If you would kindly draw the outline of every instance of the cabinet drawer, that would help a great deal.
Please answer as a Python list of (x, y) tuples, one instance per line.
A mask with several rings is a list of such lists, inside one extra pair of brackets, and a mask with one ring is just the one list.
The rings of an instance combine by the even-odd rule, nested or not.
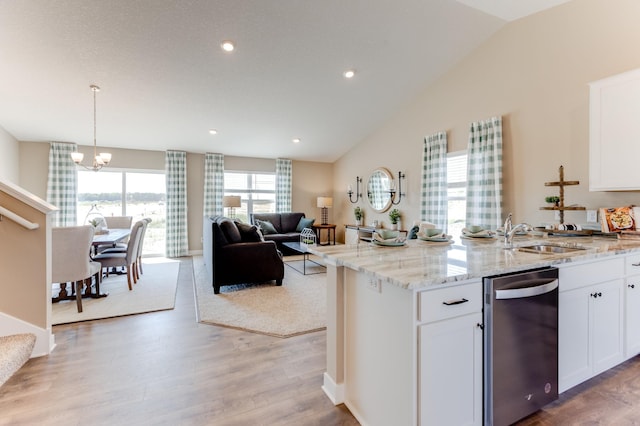
[(423, 322), (432, 322), (480, 311), (482, 310), (482, 284), (480, 280), (475, 282), (436, 290), (421, 292), (419, 296), (418, 317), (418, 321)]
[(621, 256), (611, 259), (598, 261), (572, 266), (559, 265), (559, 291), (565, 291), (620, 278), (624, 277), (624, 260)]
[(627, 276), (640, 274), (640, 254), (635, 254), (625, 257), (625, 274)]

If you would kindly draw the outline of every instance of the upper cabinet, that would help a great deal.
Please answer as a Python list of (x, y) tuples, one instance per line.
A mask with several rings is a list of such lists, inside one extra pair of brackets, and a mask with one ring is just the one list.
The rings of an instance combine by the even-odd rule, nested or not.
[(640, 156), (640, 69), (638, 69), (590, 83), (590, 136), (589, 187), (590, 191), (640, 190), (640, 173), (636, 173)]

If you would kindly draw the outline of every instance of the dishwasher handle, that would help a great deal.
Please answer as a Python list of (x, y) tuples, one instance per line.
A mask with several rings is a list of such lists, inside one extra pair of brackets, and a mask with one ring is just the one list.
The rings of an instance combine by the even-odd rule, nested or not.
[(510, 299), (532, 297), (548, 293), (558, 288), (559, 282), (557, 278), (550, 280), (530, 280), (519, 283), (514, 283), (517, 288), (497, 290), (495, 290), (495, 296), (496, 300), (503, 299)]

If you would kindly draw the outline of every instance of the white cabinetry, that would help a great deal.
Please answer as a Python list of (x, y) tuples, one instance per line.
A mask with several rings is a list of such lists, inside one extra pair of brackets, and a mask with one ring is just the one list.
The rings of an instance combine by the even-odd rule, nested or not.
[(617, 258), (580, 265), (560, 267), (559, 322), (559, 391), (562, 392), (614, 366), (623, 361), (623, 288), (624, 258)]
[(625, 336), (625, 359), (628, 359), (640, 353), (640, 255), (636, 254), (625, 257), (625, 264)]
[(483, 350), (482, 327), (482, 285), (480, 280), (472, 283), (438, 290), (421, 292), (419, 298), (419, 319), (422, 323), (419, 327), (419, 425), (482, 425), (482, 358)]
[(637, 124), (640, 113), (640, 69), (638, 69), (590, 83), (590, 148), (589, 171), (589, 190), (594, 191), (621, 190), (635, 190), (640, 189), (640, 174), (629, 172), (637, 169), (637, 159), (640, 155), (640, 128)]

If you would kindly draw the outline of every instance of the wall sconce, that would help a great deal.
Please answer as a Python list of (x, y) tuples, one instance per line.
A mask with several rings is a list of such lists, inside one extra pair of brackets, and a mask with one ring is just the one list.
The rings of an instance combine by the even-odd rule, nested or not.
[(352, 198), (353, 193), (352, 186), (348, 184), (348, 192), (349, 198), (351, 203), (357, 203), (360, 197), (361, 198), (362, 197), (362, 193), (360, 191), (360, 183), (362, 182), (362, 178), (358, 176), (356, 178), (356, 198), (354, 201)]
[[(405, 178), (405, 174), (400, 171), (398, 173), (398, 190), (396, 191), (395, 185), (395, 181), (392, 181), (389, 191), (391, 203), (394, 205), (398, 205), (401, 201), (402, 197), (406, 194), (404, 193), (403, 193), (401, 188), (402, 182)], [(396, 192), (398, 194), (397, 201), (395, 199)]]
[(332, 208), (332, 204), (333, 202), (332, 197), (317, 197), (317, 207), (322, 209), (321, 210), (321, 224), (323, 225), (327, 225), (328, 223), (328, 208)]

